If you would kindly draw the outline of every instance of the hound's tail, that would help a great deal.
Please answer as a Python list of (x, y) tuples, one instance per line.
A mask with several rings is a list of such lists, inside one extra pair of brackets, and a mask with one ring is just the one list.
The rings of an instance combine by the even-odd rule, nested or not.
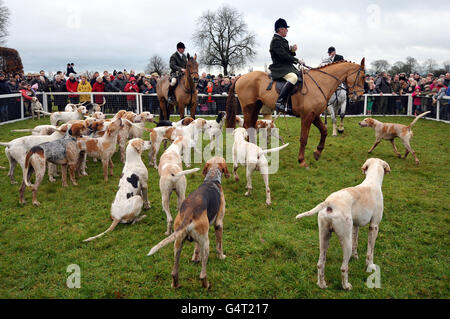
[(154, 254), (162, 248), (169, 244), (173, 242), (178, 238), (185, 236), (186, 236), (187, 225), (183, 226), (183, 224), (180, 228), (154, 246), (146, 256), (150, 256)]
[(235, 86), (239, 78), (240, 77), (238, 77), (231, 86), (228, 93), (226, 104), (226, 127), (229, 128), (235, 128), (236, 124), (236, 116), (237, 110), (236, 112), (237, 106), (235, 92)]
[[(324, 201), (311, 210), (310, 211), (299, 214), (296, 217), (296, 219), (301, 219), (301, 218), (313, 215), (317, 213), (328, 206), (328, 203), (325, 201)], [(332, 210), (330, 206), (331, 212)]]
[(422, 113), (415, 118), (411, 123), (409, 126), (410, 128), (422, 117), (431, 112), (432, 111), (428, 111), (423, 113)]
[(11, 132), (37, 132), (33, 129), (14, 129), (16, 130), (11, 130)]
[(117, 226), (120, 221), (121, 220), (115, 219), (113, 219), (113, 221), (109, 228), (105, 231), (104, 232), (97, 235), (84, 240), (82, 241), (84, 242), (88, 242), (100, 237), (113, 230)]
[(0, 142), (0, 145), (8, 147), (11, 145), (10, 142)]
[(171, 175), (173, 179), (177, 179), (182, 176), (190, 174), (196, 172), (200, 170), (200, 168), (195, 168), (193, 169), (185, 170), (175, 174), (171, 174)]
[(275, 152), (279, 151), (283, 149), (289, 145), (289, 143), (288, 143), (286, 144), (285, 144), (279, 147), (270, 149), (264, 150), (260, 153), (258, 154), (261, 155), (266, 154), (270, 152)]
[(35, 110), (38, 112), (42, 113), (46, 115), (51, 115), (53, 114), (42, 110)]

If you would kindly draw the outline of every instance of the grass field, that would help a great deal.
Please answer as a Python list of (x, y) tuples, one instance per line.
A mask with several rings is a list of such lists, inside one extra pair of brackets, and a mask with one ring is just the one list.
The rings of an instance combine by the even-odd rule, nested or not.
[[(264, 184), (258, 171), (254, 173), (252, 197), (245, 197), (245, 168), (239, 168), (240, 183), (223, 179), (226, 202), (223, 243), (227, 258), (223, 261), (218, 259), (215, 253), (214, 231), (210, 231), (211, 246), (207, 274), (213, 288), (209, 291), (203, 290), (199, 281), (200, 265), (190, 262), (194, 245), (188, 242), (184, 247), (180, 265), (180, 281), (182, 288), (175, 290), (170, 287), (173, 261), (173, 247), (169, 245), (150, 258), (146, 256), (151, 247), (165, 237), (166, 219), (161, 207), (158, 173), (154, 168), (149, 168), (149, 198), (152, 208), (144, 213), (148, 216), (136, 225), (120, 225), (112, 232), (94, 242), (82, 243), (83, 239), (104, 231), (110, 224), (110, 207), (115, 195), (122, 167), (118, 153), (114, 154), (115, 174), (106, 184), (103, 180), (100, 162), (88, 162), (89, 177), (78, 178), (79, 186), (61, 187), (60, 180), (52, 184), (45, 179), (38, 192), (41, 207), (32, 207), (30, 189), (26, 192), (27, 205), (19, 205), (18, 185), (10, 185), (6, 169), (0, 170), (0, 298), (287, 298), (450, 298), (449, 239), (450, 181), (450, 124), (421, 119), (415, 124), (412, 144), (421, 162), (417, 167), (411, 155), (405, 160), (396, 158), (389, 142), (384, 140), (369, 157), (378, 157), (389, 162), (392, 172), (385, 176), (383, 187), (385, 209), (375, 247), (374, 262), (381, 268), (381, 289), (369, 289), (365, 283), (370, 273), (365, 272), (365, 256), (367, 244), (367, 227), (361, 229), (359, 239), (359, 260), (350, 260), (349, 279), (354, 289), (348, 292), (341, 289), (340, 268), (343, 253), (336, 236), (332, 235), (325, 272), (329, 289), (322, 290), (316, 286), (319, 249), (317, 216), (295, 221), (295, 216), (314, 207), (332, 192), (342, 188), (359, 184), (364, 178), (360, 168), (368, 156), (367, 152), (375, 138), (371, 128), (360, 128), (357, 124), (362, 118), (346, 118), (346, 129), (343, 135), (331, 137), (331, 128), (322, 157), (318, 162), (311, 156), (319, 140), (318, 130), (312, 128), (306, 155), (310, 169), (301, 169), (297, 163), (300, 121), (294, 118), (288, 120), (290, 137), (283, 118), (278, 119), (281, 134), (290, 145), (280, 152), (280, 170), (270, 180), (273, 205), (269, 208), (265, 206)], [(0, 141), (8, 141), (25, 133), (10, 133), (11, 129), (33, 127), (38, 121), (26, 121), (0, 126)], [(81, 267), (81, 289), (70, 289), (66, 287), (67, 267), (75, 263)], [(203, 179), (200, 172), (188, 176), (187, 195), (200, 185)], [(376, 117), (381, 121), (408, 124), (413, 120), (408, 117)], [(0, 165), (8, 168), (8, 162), (1, 146)], [(176, 197), (173, 193), (171, 204), (172, 215), (175, 216)], [(15, 177), (21, 181), (21, 171), (18, 167)], [(403, 145), (397, 140), (399, 151), (404, 152)], [(47, 117), (38, 124), (49, 124)], [(147, 165), (147, 153), (142, 157)]]

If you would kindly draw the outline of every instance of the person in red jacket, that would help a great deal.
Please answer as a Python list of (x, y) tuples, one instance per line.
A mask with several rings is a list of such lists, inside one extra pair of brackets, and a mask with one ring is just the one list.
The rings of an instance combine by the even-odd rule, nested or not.
[(19, 90), (22, 95), (24, 103), (25, 115), (25, 116), (30, 115), (31, 115), (31, 103), (32, 99), (35, 95), (33, 93), (31, 89), (31, 85), (30, 85), (25, 82), (21, 82), (20, 86), (21, 85)]
[[(134, 77), (130, 77), (130, 79), (129, 81), (126, 85), (124, 89), (125, 92), (130, 93), (137, 93), (139, 92), (139, 88), (136, 83), (136, 79)], [(136, 95), (132, 94), (128, 95), (127, 94), (127, 98), (128, 110), (131, 111), (136, 112)]]
[[(78, 86), (78, 82), (75, 78), (75, 75), (72, 73), (70, 73), (69, 78), (66, 82), (66, 88), (68, 92), (77, 92)], [(71, 103), (76, 104), (79, 102), (79, 95), (73, 94), (69, 94), (68, 96)]]
[[(104, 87), (103, 78), (102, 76), (98, 76), (95, 83), (94, 83), (92, 88), (92, 92), (104, 92)], [(94, 95), (94, 102), (98, 104), (103, 104), (103, 95)]]

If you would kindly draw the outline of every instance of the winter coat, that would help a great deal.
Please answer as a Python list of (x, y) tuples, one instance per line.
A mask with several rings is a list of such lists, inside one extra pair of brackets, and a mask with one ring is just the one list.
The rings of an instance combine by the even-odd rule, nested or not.
[(376, 89), (378, 93), (391, 93), (391, 89), (390, 85), (387, 81), (387, 79), (383, 77), (379, 77), (376, 81), (375, 86), (376, 84)]
[[(53, 85), (52, 86), (52, 92), (66, 92), (66, 85), (64, 81), (54, 81)], [(67, 96), (63, 95), (54, 95), (54, 103), (58, 106), (62, 107), (63, 106), (65, 107), (67, 103)]]
[[(87, 80), (84, 85), (81, 81), (78, 85), (77, 91), (80, 92), (92, 92), (92, 88), (91, 85)], [(81, 103), (85, 102), (90, 101), (90, 95), (80, 95), (80, 97), (79, 102)]]
[[(78, 82), (75, 78), (74, 80), (68, 79), (66, 82), (66, 88), (68, 92), (77, 92)], [(76, 97), (79, 95), (69, 94), (68, 97), (71, 98)]]
[(113, 85), (118, 91), (116, 92), (123, 92), (125, 87), (127, 83), (127, 80), (124, 78), (121, 79), (117, 77), (112, 83), (112, 87)]
[(6, 80), (1, 80), (0, 83), (0, 95), (3, 94), (10, 94), (11, 92), (9, 85), (7, 80), (5, 79)]
[(184, 68), (185, 70), (187, 63), (187, 58), (185, 54), (184, 53), (181, 57), (177, 50), (175, 53), (174, 52), (170, 58), (170, 60), (171, 76), (175, 76), (177, 73), (178, 72), (180, 73), (182, 68)]
[[(104, 83), (95, 82), (92, 88), (92, 92), (104, 92)], [(98, 104), (103, 104), (103, 95), (94, 95), (94, 102)]]
[(274, 79), (279, 79), (283, 77), (287, 74), (293, 72), (297, 74), (298, 72), (293, 64), (298, 63), (298, 59), (295, 57), (296, 53), (290, 50), (289, 44), (287, 40), (279, 35), (275, 33), (270, 44), (270, 52), (273, 63), (269, 67), (270, 70)]
[[(128, 83), (126, 84), (124, 91), (127, 92), (139, 92), (139, 88), (136, 84)], [(136, 100), (136, 95), (127, 95), (127, 100), (132, 101)]]

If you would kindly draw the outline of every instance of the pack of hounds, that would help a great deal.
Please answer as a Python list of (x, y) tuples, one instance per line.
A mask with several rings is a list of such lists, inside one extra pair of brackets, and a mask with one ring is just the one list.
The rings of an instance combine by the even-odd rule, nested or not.
[[(120, 223), (133, 224), (143, 219), (142, 210), (151, 209), (148, 197), (148, 170), (142, 159), (142, 153), (147, 150), (149, 165), (157, 169), (160, 178), (159, 185), (163, 210), (166, 214), (167, 228), (164, 239), (153, 247), (147, 255), (152, 255), (168, 244), (174, 242), (174, 263), (172, 273), (172, 288), (180, 287), (178, 273), (181, 250), (186, 240), (196, 242), (192, 262), (201, 262), (200, 279), (204, 288), (210, 288), (206, 270), (209, 253), (209, 227), (214, 226), (218, 259), (225, 259), (222, 242), (225, 208), (225, 198), (222, 178), (231, 176), (224, 158), (215, 156), (208, 160), (202, 170), (204, 181), (198, 188), (186, 197), (187, 180), (186, 175), (195, 173), (202, 168), (191, 168), (191, 150), (198, 152), (199, 137), (202, 133), (211, 139), (211, 149), (215, 143), (218, 149), (225, 119), (225, 112), (219, 112), (216, 119), (210, 120), (187, 117), (177, 122), (163, 121), (156, 123), (152, 114), (148, 112), (137, 113), (121, 110), (108, 120), (97, 105), (67, 105), (65, 112), (45, 113), (36, 105), (36, 112), (50, 115), (51, 125), (38, 125), (32, 129), (14, 130), (18, 132), (30, 132), (31, 134), (0, 144), (6, 147), (5, 152), (10, 165), (8, 174), (11, 184), (17, 183), (13, 175), (18, 163), (22, 170), (22, 181), (19, 191), (20, 203), (25, 204), (25, 190), (31, 186), (33, 204), (38, 206), (37, 191), (47, 171), (49, 182), (55, 182), (59, 164), (62, 177), (62, 186), (67, 187), (67, 166), (72, 185), (77, 185), (77, 176), (87, 176), (87, 158), (102, 162), (103, 177), (106, 182), (112, 174), (114, 166), (112, 158), (117, 149), (124, 164), (116, 195), (110, 210), (112, 224), (103, 232), (83, 241), (88, 242), (98, 238), (113, 230)], [(382, 184), (384, 175), (390, 171), (389, 164), (381, 159), (368, 158), (361, 168), (366, 177), (361, 184), (334, 192), (312, 210), (297, 215), (296, 219), (318, 214), (320, 249), (317, 284), (321, 288), (326, 288), (324, 269), (331, 233), (335, 232), (339, 238), (343, 252), (341, 271), (342, 287), (346, 290), (353, 289), (348, 280), (348, 264), (351, 257), (357, 258), (358, 228), (369, 225), (366, 265), (369, 271), (375, 267), (373, 260), (374, 247), (383, 213)], [(232, 158), (234, 180), (239, 182), (238, 166), (245, 166), (247, 182), (245, 196), (252, 195), (252, 173), (258, 169), (265, 183), (266, 205), (271, 205), (267, 153), (279, 152), (288, 146), (278, 134), (273, 120), (259, 120), (255, 127), (279, 139), (284, 145), (270, 149), (264, 149), (249, 141), (249, 135), (242, 118), (238, 116), (233, 134)], [(392, 123), (384, 123), (368, 117), (358, 124), (362, 127), (374, 128), (376, 140), (369, 153), (384, 139), (390, 141), (397, 156), (402, 157), (395, 146), (394, 139), (399, 137), (406, 149), (405, 159), (410, 152), (418, 165), (419, 161), (411, 146), (412, 127), (426, 112), (417, 117), (409, 126)], [(177, 214), (174, 221), (169, 206), (172, 191), (177, 195)], [(170, 143), (157, 162), (157, 155), (163, 142)], [(149, 131), (149, 140), (143, 140), (144, 131)], [(147, 128), (146, 123), (158, 124), (153, 128)], [(34, 184), (30, 181), (35, 173)]]

